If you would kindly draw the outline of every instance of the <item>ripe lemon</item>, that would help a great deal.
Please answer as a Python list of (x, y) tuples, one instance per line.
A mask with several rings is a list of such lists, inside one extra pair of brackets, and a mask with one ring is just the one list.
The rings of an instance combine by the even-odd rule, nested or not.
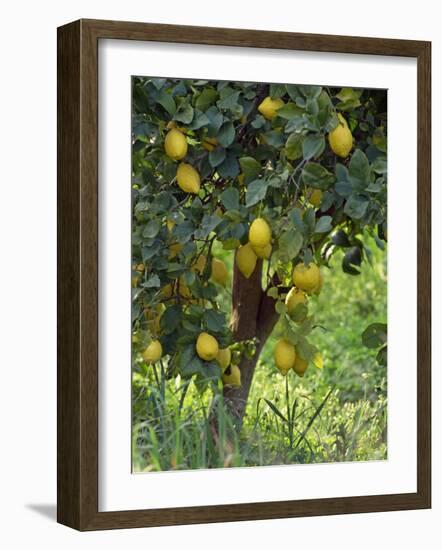
[(315, 290), (319, 283), (320, 279), (320, 271), (317, 265), (313, 263), (308, 264), (308, 267), (302, 262), (295, 266), (292, 277), (294, 285), (298, 288), (308, 293), (310, 293)]
[(162, 348), (161, 343), (157, 340), (153, 340), (146, 348), (142, 354), (143, 358), (146, 363), (153, 363), (157, 361), (161, 358), (162, 354)]
[(200, 191), (200, 177), (198, 171), (194, 167), (189, 164), (185, 163), (181, 163), (178, 167), (176, 176), (178, 185), (184, 192), (196, 194)]
[(294, 366), (296, 355), (295, 347), (287, 340), (283, 338), (283, 339), (278, 340), (274, 349), (274, 358), (276, 366), (281, 373), (285, 376), (290, 369)]
[(291, 314), (299, 304), (306, 304), (307, 300), (305, 294), (301, 291), (296, 288), (297, 287), (292, 287), (292, 288), (287, 295), (285, 301), (287, 308), (288, 313)]
[(202, 255), (199, 255), (194, 265), (193, 264), (193, 269), (201, 274), (203, 272), (206, 265), (206, 263), (207, 259), (205, 255), (201, 254)]
[(212, 258), (211, 267), (211, 276), (214, 281), (222, 285), (226, 283), (228, 279), (228, 271), (226, 266), (224, 262), (217, 258)]
[(298, 376), (303, 377), (306, 370), (308, 366), (308, 362), (302, 358), (300, 357), (298, 353), (296, 353), (296, 357), (295, 362), (292, 368)]
[(353, 145), (353, 137), (351, 132), (344, 117), (339, 113), (338, 116), (338, 125), (330, 132), (328, 136), (329, 144), (333, 152), (337, 155), (344, 158), (347, 157), (351, 150)]
[(224, 385), (235, 387), (241, 387), (241, 373), (239, 367), (236, 365), (231, 365), (223, 375), (222, 378)]
[(320, 352), (316, 352), (313, 358), (313, 363), (318, 369), (322, 369), (323, 367), (323, 358), (321, 353)]
[(215, 137), (211, 138), (212, 137), (207, 137), (203, 139), (202, 143), (202, 147), (208, 151), (210, 151), (209, 152), (214, 150), (218, 144), (218, 142), (216, 138)]
[(319, 295), (322, 289), (324, 280), (323, 279), (323, 275), (321, 270), (319, 270), (319, 281), (317, 285), (313, 291), (313, 294), (318, 295)]
[(307, 199), (310, 204), (316, 208), (318, 208), (320, 205), (322, 201), (322, 196), (323, 194), (321, 190), (317, 189), (309, 189), (307, 192)]
[(277, 114), (277, 110), (285, 104), (283, 100), (279, 98), (273, 99), (268, 95), (261, 103), (258, 108), (258, 111), (268, 120), (272, 120)]
[(172, 232), (173, 228), (175, 225), (175, 221), (170, 219), (167, 219), (166, 222), (167, 228), (169, 232)]
[(248, 279), (252, 274), (256, 266), (257, 257), (250, 243), (245, 244), (247, 245), (240, 246), (238, 250), (236, 255), (236, 259), (237, 267), (244, 277)]
[(196, 344), (196, 350), (199, 357), (204, 360), (209, 361), (214, 360), (217, 356), (219, 349), (218, 343), (216, 339), (211, 335), (205, 332), (201, 332), (198, 337)]
[(171, 298), (173, 293), (173, 285), (170, 283), (169, 283), (163, 287), (160, 291), (160, 297), (165, 300), (167, 300)]
[(169, 259), (172, 259), (176, 257), (181, 250), (182, 250), (183, 246), (181, 243), (174, 243), (169, 246)]
[(185, 283), (182, 278), (183, 277), (180, 277), (179, 292), (180, 296), (181, 296), (186, 299), (190, 299), (192, 296), (191, 292), (189, 288)]
[(173, 160), (180, 160), (184, 158), (187, 154), (188, 146), (186, 138), (178, 129), (172, 128), (167, 134), (165, 139), (164, 146), (166, 154)]
[(140, 280), (140, 277), (137, 275), (136, 275), (131, 278), (131, 284), (132, 288), (136, 288), (137, 287)]
[(258, 258), (263, 259), (268, 259), (270, 256), (272, 251), (272, 247), (270, 243), (263, 247), (261, 247), (251, 245), (254, 251)]
[(265, 247), (270, 244), (272, 233), (271, 235), (271, 230), (267, 222), (262, 218), (256, 218), (252, 223), (249, 229), (249, 241), (253, 247), (257, 247), (261, 248)]
[(230, 348), (225, 348), (223, 349), (219, 349), (216, 359), (220, 366), (223, 373), (227, 369), (231, 362), (231, 352)]

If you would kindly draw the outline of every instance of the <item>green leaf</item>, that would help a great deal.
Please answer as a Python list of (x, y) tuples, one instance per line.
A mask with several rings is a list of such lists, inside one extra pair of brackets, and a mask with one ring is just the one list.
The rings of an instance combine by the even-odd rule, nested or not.
[(293, 118), (302, 116), (302, 115), (304, 111), (294, 103), (287, 103), (286, 105), (280, 108), (277, 112), (278, 116), (287, 120), (292, 120)]
[(349, 274), (354, 275), (359, 275), (360, 271), (353, 266), (359, 267), (362, 262), (362, 256), (360, 248), (356, 246), (353, 246), (346, 252), (342, 261), (342, 267), (343, 271)]
[(181, 122), (185, 124), (189, 124), (192, 122), (194, 114), (194, 110), (192, 106), (188, 104), (181, 107), (179, 109), (175, 114), (173, 118), (177, 121)]
[(334, 244), (341, 247), (346, 248), (351, 246), (351, 244), (346, 233), (342, 230), (338, 230), (332, 237), (331, 239)]
[(143, 232), (143, 237), (150, 239), (155, 237), (158, 233), (160, 228), (160, 224), (158, 220), (154, 219), (151, 219), (145, 226)]
[(362, 218), (365, 214), (367, 210), (369, 204), (369, 200), (365, 197), (361, 195), (356, 194), (352, 194), (348, 199), (345, 205), (344, 211), (347, 215), (353, 219), (358, 220)]
[(218, 141), (223, 147), (227, 147), (232, 144), (235, 138), (235, 131), (233, 123), (230, 121), (226, 121), (228, 122), (223, 123), (218, 133), (217, 137)]
[(369, 162), (366, 156), (360, 149), (356, 149), (352, 155), (348, 167), (349, 176), (349, 180), (363, 186), (366, 184), (370, 183), (370, 167)]
[(228, 211), (238, 210), (239, 206), (239, 191), (235, 188), (231, 187), (224, 190), (219, 197), (221, 202)]
[(221, 223), (222, 219), (213, 213), (213, 215), (209, 214), (205, 214), (203, 218), (201, 223), (201, 227), (194, 233), (197, 238), (206, 239), (211, 232)]
[(316, 224), (314, 232), (317, 233), (325, 233), (331, 231), (332, 227), (332, 223), (331, 225), (332, 220), (331, 216), (321, 216), (316, 223)]
[(179, 305), (172, 305), (165, 310), (161, 316), (160, 321), (160, 325), (161, 329), (164, 334), (169, 334), (175, 331), (179, 325), (181, 321), (182, 317), (182, 311)]
[(200, 95), (198, 97), (195, 104), (196, 108), (202, 111), (206, 111), (216, 100), (218, 96), (218, 94), (215, 89), (211, 88), (204, 88)]
[(225, 148), (219, 146), (209, 153), (209, 159), (210, 165), (214, 168), (218, 166), (225, 160), (226, 156), (226, 152)]
[(292, 227), (286, 231), (282, 233), (279, 239), (279, 256), (282, 261), (288, 262), (294, 259), (299, 253), (301, 249), (303, 242), (303, 237), (298, 229)]
[(226, 155), (226, 157), (222, 163), (218, 166), (217, 170), (220, 176), (228, 178), (237, 176), (239, 173), (239, 166), (237, 158), (233, 151), (229, 150)]
[(295, 160), (301, 157), (303, 153), (303, 149), (302, 144), (304, 138), (303, 138), (302, 134), (298, 133), (291, 133), (288, 138), (285, 145), (285, 149), (286, 155), (289, 160)]
[(152, 274), (149, 278), (142, 286), (146, 288), (158, 288), (161, 286), (161, 282), (157, 274)]
[(221, 89), (220, 96), (220, 100), (216, 103), (219, 109), (231, 110), (235, 108), (238, 104), (238, 100), (239, 98), (240, 92), (228, 87)]
[(203, 319), (208, 331), (211, 332), (219, 333), (223, 332), (225, 328), (226, 320), (224, 314), (218, 311), (211, 309), (205, 311)]
[(250, 207), (256, 204), (265, 198), (268, 186), (268, 183), (263, 179), (258, 179), (253, 181), (248, 185), (246, 193), (246, 206)]
[(261, 170), (261, 166), (259, 162), (255, 158), (251, 157), (243, 157), (239, 159), (240, 168), (241, 166), (241, 171), (244, 175), (245, 183), (247, 184), (257, 177)]
[(157, 103), (159, 103), (169, 114), (173, 116), (175, 114), (176, 110), (176, 105), (174, 100), (172, 96), (164, 91), (165, 90), (162, 90), (156, 99)]
[(361, 336), (362, 342), (367, 348), (371, 349), (375, 349), (382, 345), (386, 344), (387, 340), (387, 325), (383, 323), (373, 323), (367, 327), (364, 331)]
[(309, 187), (316, 188), (321, 190), (325, 190), (329, 188), (335, 181), (335, 176), (332, 174), (325, 168), (321, 165), (313, 162), (308, 162), (304, 167), (302, 171), (302, 179), (305, 185)]
[(303, 142), (303, 156), (305, 160), (309, 160), (310, 158), (317, 157), (321, 155), (325, 148), (325, 137), (321, 134), (319, 135), (310, 135), (305, 138)]

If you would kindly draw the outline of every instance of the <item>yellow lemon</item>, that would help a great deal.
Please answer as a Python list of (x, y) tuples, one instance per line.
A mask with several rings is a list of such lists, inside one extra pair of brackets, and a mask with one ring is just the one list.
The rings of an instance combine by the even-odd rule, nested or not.
[(198, 171), (194, 167), (189, 164), (185, 163), (181, 163), (178, 167), (176, 176), (178, 185), (184, 192), (196, 194), (200, 191), (200, 177)]
[(184, 158), (187, 153), (188, 147), (187, 141), (185, 137), (182, 132), (175, 128), (173, 128), (167, 133), (164, 144), (166, 154), (173, 160), (180, 160)]
[(271, 120), (277, 115), (277, 110), (285, 104), (283, 100), (279, 98), (273, 99), (268, 95), (261, 103), (258, 108), (258, 110), (266, 119)]
[(216, 339), (211, 335), (205, 332), (201, 332), (197, 339), (196, 346), (196, 350), (199, 357), (204, 360), (209, 361), (214, 360), (217, 356), (219, 349), (218, 343)]
[(146, 348), (142, 354), (143, 358), (146, 363), (153, 363), (157, 361), (161, 358), (162, 354), (162, 348), (161, 343), (157, 340), (153, 340)]
[(180, 296), (181, 296), (186, 299), (190, 299), (192, 296), (191, 292), (188, 286), (187, 286), (182, 278), (183, 277), (180, 277), (179, 292)]
[(316, 208), (318, 208), (320, 205), (322, 201), (322, 196), (323, 194), (321, 190), (317, 189), (309, 189), (307, 192), (307, 199), (310, 204)]
[(194, 265), (193, 264), (193, 269), (201, 274), (203, 272), (206, 265), (206, 263), (207, 259), (205, 255), (201, 254), (202, 255), (199, 255)]
[(285, 376), (290, 369), (294, 366), (296, 358), (296, 354), (295, 347), (287, 340), (283, 338), (283, 339), (278, 340), (274, 349), (274, 358), (276, 366), (281, 373)]
[(216, 138), (215, 137), (211, 138), (212, 137), (207, 137), (203, 139), (202, 143), (202, 147), (208, 151), (210, 151), (209, 152), (214, 150), (218, 144), (218, 142)]
[(228, 271), (226, 266), (224, 262), (217, 258), (212, 258), (211, 267), (211, 276), (214, 281), (222, 285), (226, 283), (228, 279)]
[(225, 348), (223, 349), (219, 349), (216, 359), (220, 366), (223, 373), (226, 369), (227, 369), (231, 362), (231, 352), (230, 348)]
[(170, 299), (173, 293), (173, 285), (170, 283), (169, 283), (163, 287), (160, 291), (160, 295), (162, 299), (166, 300)]
[(258, 258), (263, 259), (268, 259), (270, 256), (272, 251), (272, 247), (270, 243), (263, 247), (253, 246), (252, 247), (253, 249)]
[(323, 358), (321, 353), (320, 352), (316, 352), (313, 358), (313, 363), (318, 369), (322, 369), (323, 367)]
[(241, 387), (241, 373), (239, 367), (236, 365), (231, 365), (226, 371), (223, 375), (222, 378), (224, 385), (235, 387)]
[(242, 173), (238, 175), (238, 180), (241, 185), (244, 185), (245, 179), (245, 175)]
[(140, 278), (138, 275), (136, 275), (131, 278), (131, 284), (132, 288), (136, 288), (138, 285)]
[(317, 265), (313, 263), (308, 264), (308, 267), (302, 262), (295, 266), (292, 277), (293, 277), (293, 282), (296, 287), (308, 293), (310, 293), (315, 290), (318, 285), (320, 281), (320, 271)]
[(263, 248), (270, 244), (272, 233), (271, 235), (271, 230), (267, 222), (262, 218), (256, 218), (252, 223), (249, 229), (249, 241), (253, 247)]
[(247, 245), (240, 246), (236, 254), (236, 260), (237, 266), (239, 270), (246, 279), (250, 278), (256, 266), (257, 257), (250, 243), (245, 244)]
[(183, 246), (181, 243), (174, 243), (169, 246), (169, 259), (172, 259), (176, 257), (181, 250), (182, 250)]
[(167, 228), (169, 232), (172, 232), (173, 228), (175, 225), (175, 221), (170, 219), (167, 219), (166, 222)]
[(308, 362), (300, 357), (298, 353), (296, 353), (296, 357), (295, 362), (292, 368), (298, 376), (303, 377), (306, 370), (308, 366)]
[(333, 152), (337, 155), (344, 158), (348, 156), (353, 146), (353, 137), (351, 132), (344, 117), (339, 113), (338, 116), (338, 125), (330, 132), (328, 136), (329, 144)]
[(301, 291), (296, 288), (297, 287), (292, 287), (292, 288), (287, 295), (285, 301), (287, 308), (288, 313), (291, 314), (296, 308), (300, 304), (306, 304), (307, 300), (305, 294)]

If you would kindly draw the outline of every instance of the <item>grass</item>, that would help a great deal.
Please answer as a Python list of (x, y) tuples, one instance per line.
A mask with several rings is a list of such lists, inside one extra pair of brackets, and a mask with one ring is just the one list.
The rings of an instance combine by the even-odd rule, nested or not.
[[(133, 471), (151, 471), (248, 466), (296, 463), (310, 463), (364, 460), (379, 460), (387, 458), (387, 388), (385, 367), (379, 366), (375, 360), (376, 350), (369, 350), (362, 345), (361, 333), (371, 322), (387, 322), (386, 258), (380, 251), (374, 250), (372, 266), (365, 262), (360, 276), (353, 277), (342, 273), (339, 256), (332, 260), (332, 270), (326, 272), (323, 290), (313, 306), (319, 325), (312, 338), (324, 357), (324, 367), (321, 371), (310, 365), (304, 378), (299, 378), (292, 372), (284, 379), (273, 365), (272, 349), (281, 329), (278, 324), (263, 349), (258, 363), (241, 434), (236, 434), (224, 409), (219, 387), (201, 394), (193, 384), (184, 384), (179, 378), (166, 380), (163, 366), (147, 367), (139, 361), (133, 373)], [(212, 429), (214, 416), (219, 429), (219, 440), (214, 440)], [(222, 299), (227, 307), (231, 299), (226, 291)], [(226, 261), (231, 262), (227, 254), (220, 251)]]

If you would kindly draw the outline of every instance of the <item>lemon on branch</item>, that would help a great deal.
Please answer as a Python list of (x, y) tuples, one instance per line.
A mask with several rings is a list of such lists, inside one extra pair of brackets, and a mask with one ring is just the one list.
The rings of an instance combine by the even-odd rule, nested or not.
[(307, 300), (305, 294), (301, 291), (295, 287), (292, 288), (287, 295), (285, 301), (286, 307), (287, 305), (287, 310), (289, 314), (293, 313), (293, 312), (299, 304), (306, 304)]
[(211, 276), (214, 281), (222, 285), (226, 283), (228, 279), (228, 271), (226, 266), (224, 262), (217, 258), (212, 258), (211, 267)]
[(294, 364), (292, 368), (297, 375), (301, 377), (303, 377), (307, 368), (309, 363), (307, 361), (300, 357), (299, 353), (296, 353), (296, 358)]
[(306, 194), (308, 202), (317, 209), (319, 207), (322, 201), (322, 196), (323, 194), (321, 190), (317, 189), (309, 189)]
[(252, 223), (249, 229), (249, 240), (250, 244), (254, 247), (263, 248), (270, 244), (271, 238), (272, 237), (271, 230), (267, 222), (262, 218), (256, 218)]
[(169, 246), (169, 259), (172, 259), (176, 257), (178, 253), (182, 250), (183, 246), (181, 243), (174, 243)]
[(197, 194), (200, 189), (200, 177), (198, 171), (194, 167), (189, 164), (185, 163), (181, 163), (178, 167), (176, 176), (178, 185), (184, 192), (188, 193)]
[(153, 340), (146, 348), (142, 354), (143, 358), (146, 363), (152, 363), (157, 362), (161, 358), (162, 354), (162, 348), (161, 343), (157, 340)]
[(352, 134), (344, 117), (338, 112), (338, 125), (330, 132), (328, 136), (329, 144), (333, 152), (337, 155), (343, 158), (347, 157), (351, 150), (353, 146), (353, 138)]
[(319, 267), (315, 264), (311, 262), (307, 266), (302, 262), (295, 266), (292, 277), (294, 285), (298, 288), (308, 293), (313, 292), (317, 287), (320, 281), (320, 272)]
[(205, 255), (201, 254), (202, 255), (199, 255), (194, 265), (193, 264), (193, 269), (199, 273), (202, 274), (206, 265), (207, 259)]
[(173, 128), (167, 133), (164, 144), (166, 154), (173, 160), (180, 160), (184, 158), (187, 154), (188, 146), (186, 138), (180, 130)]
[(217, 354), (216, 359), (220, 366), (223, 373), (227, 369), (231, 362), (231, 352), (230, 348), (225, 348), (223, 349), (219, 349), (218, 353)]
[(323, 275), (321, 270), (319, 270), (319, 281), (317, 285), (313, 291), (313, 294), (318, 295), (319, 295), (322, 289), (324, 280), (323, 279)]
[(247, 245), (240, 246), (236, 254), (236, 259), (237, 267), (244, 277), (248, 279), (252, 274), (256, 266), (257, 261), (257, 257), (250, 243), (245, 244)]
[(288, 372), (294, 366), (296, 358), (296, 354), (295, 347), (287, 340), (283, 338), (283, 339), (278, 340), (274, 349), (274, 358), (276, 366), (281, 373), (285, 376)]
[(198, 356), (202, 359), (206, 361), (210, 361), (214, 360), (217, 356), (219, 349), (218, 343), (216, 339), (211, 335), (205, 332), (201, 332), (198, 337), (196, 344), (196, 349)]
[(268, 95), (261, 103), (258, 108), (258, 111), (268, 120), (272, 120), (277, 114), (278, 109), (285, 105), (284, 101), (280, 98), (273, 99)]
[(270, 243), (263, 247), (255, 246), (251, 245), (254, 251), (258, 258), (263, 259), (268, 259), (270, 256), (272, 251), (272, 247)]
[(241, 387), (241, 373), (239, 367), (236, 365), (231, 365), (224, 373), (222, 377), (223, 383), (228, 386), (235, 387)]

